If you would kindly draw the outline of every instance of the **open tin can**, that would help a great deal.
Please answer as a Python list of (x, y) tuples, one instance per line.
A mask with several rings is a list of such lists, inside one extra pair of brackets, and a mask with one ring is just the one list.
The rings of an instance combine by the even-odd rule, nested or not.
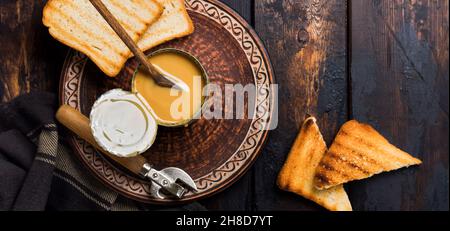
[[(200, 91), (201, 97), (201, 105), (188, 118), (183, 118), (179, 120), (175, 121), (171, 121), (166, 119), (161, 118), (158, 114), (152, 107), (151, 101), (149, 103), (151, 112), (159, 125), (167, 127), (173, 127), (188, 126), (195, 118), (199, 118), (206, 104), (204, 103), (208, 100), (208, 96), (204, 96), (204, 94), (208, 89), (209, 79), (207, 74), (204, 68), (197, 58), (187, 52), (178, 49), (172, 48), (165, 48), (154, 51), (147, 56), (150, 59), (156, 56), (166, 54), (173, 54), (178, 55), (184, 58), (193, 64), (199, 70), (202, 83)], [(133, 74), (131, 86), (132, 92), (139, 92), (137, 79), (140, 65), (135, 70)], [(147, 100), (149, 97), (159, 97), (156, 95), (152, 96), (151, 93), (147, 94), (140, 94), (145, 95)], [(160, 100), (159, 98), (155, 100)]]

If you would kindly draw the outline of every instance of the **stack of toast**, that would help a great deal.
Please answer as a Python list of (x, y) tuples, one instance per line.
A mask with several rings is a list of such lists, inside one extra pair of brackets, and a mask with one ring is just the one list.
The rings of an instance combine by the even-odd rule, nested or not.
[[(108, 76), (113, 77), (117, 75), (124, 66), (128, 58), (132, 57), (132, 53), (98, 12), (89, 0), (49, 0), (44, 9), (43, 14), (43, 24), (49, 28), (50, 34), (56, 39), (65, 44), (85, 54)], [(191, 34), (194, 30), (193, 24), (188, 14), (184, 4), (184, 0), (101, 0), (109, 10), (143, 51), (148, 50), (164, 42)]]
[(327, 148), (314, 117), (309, 117), (304, 122), (284, 165), (279, 174), (277, 183), (280, 188), (287, 191), (293, 192), (313, 201), (332, 211), (351, 211), (352, 207), (348, 197), (343, 187), (344, 183), (351, 181), (364, 179), (379, 173), (398, 169), (404, 167), (421, 164), (420, 160), (399, 149), (390, 143), (374, 129), (369, 125), (352, 120), (347, 122), (342, 126), (329, 149)]

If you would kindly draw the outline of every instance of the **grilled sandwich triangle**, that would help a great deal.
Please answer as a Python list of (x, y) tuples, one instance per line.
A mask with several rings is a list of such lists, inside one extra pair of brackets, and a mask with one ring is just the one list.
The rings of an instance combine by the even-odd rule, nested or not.
[(345, 123), (341, 128), (327, 153), (325, 154), (316, 170), (315, 180), (315, 185), (317, 189), (327, 189), (350, 181), (364, 179), (378, 173), (395, 170), (401, 168), (421, 164), (420, 160), (399, 149), (388, 142), (385, 138), (369, 125), (352, 120)]

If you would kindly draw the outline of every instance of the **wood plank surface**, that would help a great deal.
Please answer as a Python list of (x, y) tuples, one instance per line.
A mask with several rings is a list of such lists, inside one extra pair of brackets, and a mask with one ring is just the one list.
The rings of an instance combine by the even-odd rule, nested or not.
[(256, 191), (254, 199), (254, 208), (258, 210), (302, 210), (321, 209), (313, 203), (297, 195), (279, 190), (275, 184), (276, 178), (281, 167), (299, 130), (301, 124), (307, 114), (315, 115), (318, 119), (318, 124), (327, 142), (330, 143), (340, 125), (347, 120), (346, 51), (346, 1), (338, 0), (318, 0), (284, 1), (261, 0), (255, 2), (255, 28), (264, 42), (272, 60), (275, 71), (276, 81), (279, 85), (279, 102), (278, 127), (269, 134), (269, 139), (265, 148), (254, 166)]
[(394, 144), (422, 160), (423, 165), (376, 176), (367, 180), (351, 183), (350, 188), (352, 203), (357, 210), (448, 210), (448, 181), (449, 147), (448, 143), (449, 125), (448, 115), (449, 85), (449, 47), (448, 0), (397, 1), (385, 0), (378, 1), (364, 0), (353, 0), (351, 7), (351, 29), (352, 53), (351, 60), (352, 96), (352, 110), (355, 118), (372, 125)]
[(34, 90), (45, 90), (57, 93), (59, 78), (62, 66), (67, 50), (65, 46), (51, 38), (47, 30), (41, 22), (43, 7), (46, 1), (16, 0), (2, 0), (0, 4), (0, 102), (8, 101), (20, 94)]

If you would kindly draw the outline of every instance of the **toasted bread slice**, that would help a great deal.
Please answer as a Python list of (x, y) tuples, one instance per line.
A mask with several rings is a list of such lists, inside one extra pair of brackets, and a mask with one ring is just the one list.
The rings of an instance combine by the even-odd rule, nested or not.
[(292, 192), (302, 196), (315, 202), (329, 210), (336, 211), (351, 211), (352, 209), (349, 199), (342, 185), (339, 185), (326, 190), (317, 190), (314, 186), (314, 181), (315, 170), (327, 149), (314, 117), (308, 117), (303, 124), (301, 130), (292, 147), (286, 161), (279, 174), (277, 182), (280, 189)]
[[(115, 76), (120, 72), (126, 61), (131, 56), (131, 52), (127, 47), (89, 1), (90, 0), (49, 0), (44, 8), (43, 15), (43, 22), (49, 29), (50, 34), (59, 41), (85, 54), (108, 76)], [(163, 9), (161, 5), (154, 0), (104, 0), (102, 1), (125, 29), (133, 40), (137, 42), (150, 25), (158, 19), (162, 13)]]
[(138, 43), (139, 47), (144, 51), (152, 48), (165, 42), (173, 39), (178, 38), (191, 34), (194, 30), (194, 26), (186, 10), (184, 0), (155, 0), (164, 8), (162, 16), (153, 24), (149, 28), (144, 34)]
[(317, 168), (315, 179), (315, 186), (319, 189), (327, 189), (350, 181), (363, 179), (382, 172), (389, 171), (413, 165), (421, 164), (420, 160), (397, 148), (391, 144), (381, 135), (369, 125), (352, 120), (345, 123), (341, 128), (331, 146), (329, 150), (325, 155)]

